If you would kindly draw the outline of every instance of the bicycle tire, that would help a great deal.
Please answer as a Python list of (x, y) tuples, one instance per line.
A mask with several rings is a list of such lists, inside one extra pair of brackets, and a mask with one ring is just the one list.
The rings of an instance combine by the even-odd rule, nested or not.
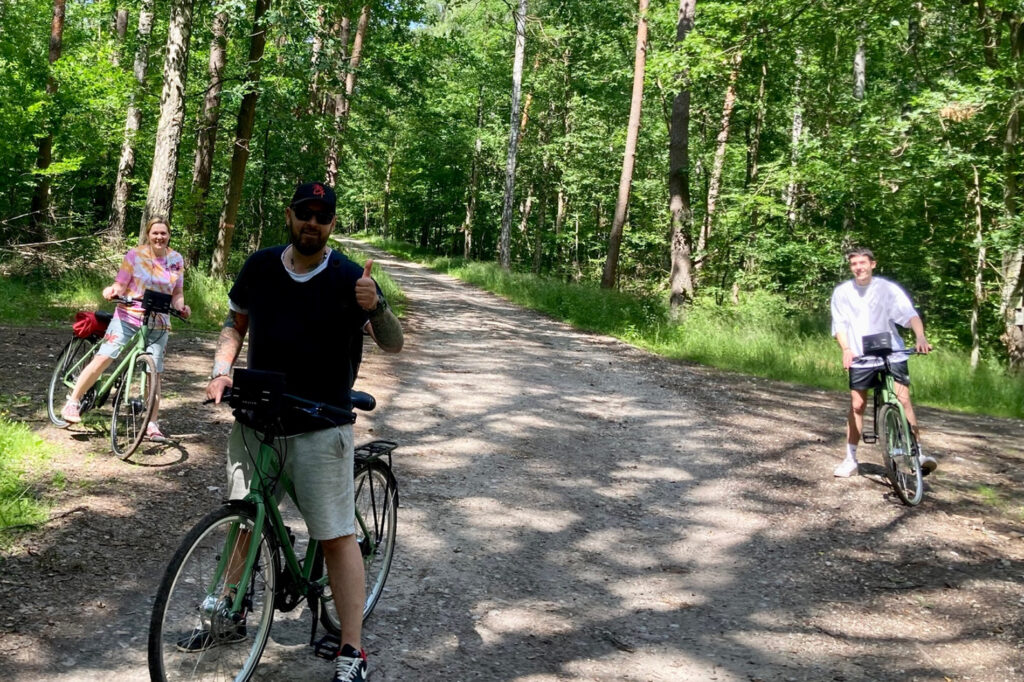
[(122, 459), (126, 459), (132, 455), (145, 437), (147, 426), (151, 418), (155, 407), (157, 395), (157, 376), (155, 360), (149, 354), (141, 354), (136, 357), (134, 367), (126, 370), (117, 383), (110, 429), (112, 450)]
[[(366, 535), (356, 521), (356, 539), (363, 557), (366, 593), (362, 617), (364, 621), (369, 617), (380, 598), (393, 560), (396, 537), (398, 497), (396, 480), (389, 466), (383, 462), (378, 460), (355, 464), (354, 493), (355, 505), (370, 534)], [(341, 623), (328, 585), (323, 594), (321, 608), (321, 622), (330, 634), (340, 635)], [(323, 563), (322, 548), (318, 552), (316, 561)], [(316, 570), (322, 570), (319, 564)]]
[(914, 453), (908, 426), (894, 405), (885, 405), (881, 408), (879, 419), (883, 427), (884, 444), (883, 449), (883, 458), (887, 476), (894, 490), (903, 503), (909, 506), (916, 506), (923, 498), (923, 477), (918, 457)]
[[(213, 584), (222, 555), (228, 551), (228, 534), (239, 526), (253, 529), (256, 515), (254, 505), (234, 502), (215, 509), (198, 522), (186, 536), (167, 567), (155, 599), (148, 636), (148, 660), (151, 679), (163, 682), (231, 680), (242, 682), (251, 678), (263, 653), (273, 621), (276, 583), (279, 574), (276, 547), (267, 527), (263, 529), (260, 545), (247, 593), (244, 639), (236, 642), (226, 639), (238, 634), (238, 625), (224, 614), (223, 601), (215, 598), (225, 593), (223, 576)], [(213, 642), (222, 642), (199, 651), (186, 651), (179, 648), (195, 640), (199, 634)]]
[[(64, 382), (65, 377), (70, 369), (92, 351), (93, 345), (89, 340), (73, 336), (62, 349), (58, 356), (57, 361), (50, 379), (47, 396), (47, 410), (50, 421), (56, 426), (63, 428), (68, 426), (68, 422), (61, 418), (60, 414), (66, 394), (70, 391)], [(67, 377), (72, 383), (76, 381), (81, 371), (81, 366), (74, 373)]]

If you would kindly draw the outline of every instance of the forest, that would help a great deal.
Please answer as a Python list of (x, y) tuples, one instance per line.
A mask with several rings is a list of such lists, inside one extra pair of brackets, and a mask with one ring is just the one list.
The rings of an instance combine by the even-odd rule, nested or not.
[(498, 263), (504, 268), (658, 299), (667, 316), (685, 317), (694, 308), (752, 304), (780, 316), (827, 312), (829, 292), (848, 274), (842, 252), (855, 244), (874, 249), (881, 274), (898, 280), (913, 296), (934, 340), (1019, 371), (1024, 365), (1024, 221), (1021, 217), (1021, 106), (1024, 99), (1024, 11), (1019, 0), (789, 0), (638, 2), (569, 0), (337, 1), (316, 0), (1, 0), (0, 9), (0, 263), (5, 277), (57, 276), (134, 242), (147, 216), (170, 216), (173, 244), (194, 271), (230, 277), (251, 250), (283, 240), (283, 207), (298, 181), (324, 178), (339, 192), (339, 229), (409, 242), (432, 253)]

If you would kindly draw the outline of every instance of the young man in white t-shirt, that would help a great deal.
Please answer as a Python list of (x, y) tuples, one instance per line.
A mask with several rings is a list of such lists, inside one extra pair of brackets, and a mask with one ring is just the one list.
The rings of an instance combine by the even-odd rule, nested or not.
[[(910, 327), (915, 335), (915, 350), (926, 355), (932, 348), (926, 338), (923, 323), (908, 296), (898, 284), (884, 278), (871, 276), (876, 265), (871, 249), (857, 248), (846, 253), (853, 279), (836, 286), (831, 299), (832, 333), (841, 349), (844, 369), (848, 370), (851, 404), (848, 412), (846, 458), (834, 471), (836, 477), (850, 477), (858, 472), (856, 449), (861, 437), (867, 390), (880, 385), (877, 369), (883, 365), (881, 358), (863, 357), (862, 338), (867, 335), (890, 332), (893, 350), (906, 348), (896, 326)], [(914, 434), (918, 435), (917, 424), (909, 393), (909, 375), (906, 354), (895, 352), (889, 357), (897, 394)], [(935, 459), (922, 453), (920, 459), (925, 475), (938, 467)]]

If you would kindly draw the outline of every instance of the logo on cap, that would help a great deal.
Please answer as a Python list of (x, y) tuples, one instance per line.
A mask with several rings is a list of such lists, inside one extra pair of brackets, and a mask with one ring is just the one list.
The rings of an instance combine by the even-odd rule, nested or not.
[(324, 187), (320, 184), (314, 184), (312, 190), (314, 195), (321, 198), (325, 197), (325, 191)]

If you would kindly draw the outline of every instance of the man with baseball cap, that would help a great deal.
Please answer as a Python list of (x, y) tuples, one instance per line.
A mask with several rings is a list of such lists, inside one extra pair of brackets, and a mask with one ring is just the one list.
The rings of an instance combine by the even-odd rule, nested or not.
[[(364, 327), (382, 350), (399, 353), (403, 345), (403, 330), (371, 277), (371, 260), (361, 267), (326, 244), (335, 225), (336, 195), (331, 187), (321, 182), (300, 183), (284, 211), (291, 243), (257, 251), (246, 260), (229, 293), (229, 312), (218, 341), (207, 397), (219, 402), (232, 381), (230, 373), (248, 331), (248, 368), (285, 373), (288, 392), (306, 399), (348, 409), (358, 361), (344, 356), (351, 349), (361, 352)], [(287, 439), (286, 469), (295, 486), (296, 496), (311, 537), (321, 540), (332, 591), (343, 629), (332, 682), (364, 681), (367, 671), (366, 656), (361, 646), (362, 611), (365, 595), (362, 557), (355, 538), (353, 486), (353, 436), (351, 423), (331, 426), (301, 415), (284, 415), (282, 440)], [(249, 428), (235, 422), (229, 442), (227, 471), (230, 500), (243, 498), (247, 493), (253, 465), (245, 445), (260, 442)], [(192, 637), (197, 652), (212, 645), (212, 638)]]

